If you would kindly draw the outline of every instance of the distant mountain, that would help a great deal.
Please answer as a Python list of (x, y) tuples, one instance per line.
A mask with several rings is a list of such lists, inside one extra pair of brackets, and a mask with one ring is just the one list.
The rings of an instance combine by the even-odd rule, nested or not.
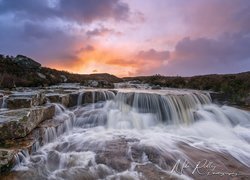
[(41, 64), (28, 57), (21, 55), (15, 56), (17, 57), (0, 55), (0, 88), (26, 87), (32, 87), (47, 86), (56, 84), (61, 83), (80, 83), (87, 86), (90, 80), (95, 80), (101, 82), (102, 87), (112, 87), (112, 83), (119, 82), (123, 81), (123, 80), (113, 75), (105, 73), (101, 74), (74, 74), (64, 71), (60, 71), (53, 69), (41, 66)]

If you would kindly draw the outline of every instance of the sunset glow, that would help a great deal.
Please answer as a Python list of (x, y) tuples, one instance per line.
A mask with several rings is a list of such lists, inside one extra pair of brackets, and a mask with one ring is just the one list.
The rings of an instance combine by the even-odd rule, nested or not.
[(73, 0), (69, 1), (63, 0), (47, 0), (43, 1), (29, 0), (22, 4), (15, 1), (0, 0), (0, 25), (1, 29), (0, 36), (1, 40), (0, 47), (1, 53), (13, 55), (24, 54), (35, 59), (45, 66), (71, 72), (84, 74), (105, 72), (119, 76), (151, 75), (155, 74), (188, 76), (199, 74), (224, 73), (232, 73), (246, 71), (250, 69), (250, 53), (249, 49), (250, 41), (249, 33), (250, 29), (249, 23), (250, 17), (249, 13), (250, 1), (218, 0), (205, 1), (193, 0), (189, 1), (161, 0), (152, 1), (148, 0), (122, 1), (123, 0), (83, 1)]

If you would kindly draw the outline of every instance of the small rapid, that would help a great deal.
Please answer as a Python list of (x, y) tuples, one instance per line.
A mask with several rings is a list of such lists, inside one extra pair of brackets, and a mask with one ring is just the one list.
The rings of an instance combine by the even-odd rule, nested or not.
[(186, 160), (193, 163), (207, 158), (214, 160), (225, 168), (230, 162), (226, 161), (225, 157), (233, 162), (235, 166), (241, 165), (246, 169), (250, 168), (250, 112), (227, 106), (220, 106), (212, 103), (209, 93), (196, 91), (158, 90), (160, 91), (144, 90), (117, 90), (117, 92), (109, 91), (93, 91), (89, 94), (83, 91), (78, 94), (77, 107), (71, 109), (67, 109), (61, 105), (56, 104), (56, 114), (54, 118), (55, 122), (64, 122), (46, 129), (44, 146), (40, 147), (29, 156), (22, 153), (17, 157), (19, 164), (15, 167), (15, 171), (20, 173), (22, 178), (32, 177), (39, 179), (152, 179), (159, 177), (173, 177), (177, 179), (190, 179), (194, 178), (192, 171), (187, 169), (182, 174), (171, 171), (178, 160)]
[(0, 111), (2, 109), (6, 109), (7, 108), (6, 99), (9, 97), (7, 96), (3, 96), (2, 101), (2, 103), (0, 107)]

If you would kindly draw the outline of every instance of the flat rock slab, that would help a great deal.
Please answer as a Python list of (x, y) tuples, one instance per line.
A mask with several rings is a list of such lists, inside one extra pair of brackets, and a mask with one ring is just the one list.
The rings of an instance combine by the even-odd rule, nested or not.
[(113, 91), (105, 90), (92, 90), (88, 91), (83, 91), (82, 98), (81, 102), (83, 102), (80, 104), (85, 104), (94, 103), (98, 102), (103, 101), (114, 99), (115, 93)]
[(66, 107), (70, 106), (69, 105), (69, 101), (70, 97), (69, 99), (69, 94), (63, 94), (49, 93), (51, 94), (46, 94), (46, 96), (49, 100), (51, 103), (59, 103), (65, 106)]
[[(59, 132), (63, 133), (64, 128), (63, 130), (64, 122), (68, 119), (66, 118), (59, 121), (56, 117), (56, 115), (53, 119), (49, 119), (44, 121), (41, 123), (33, 130), (26, 136), (24, 138), (12, 139), (0, 140), (0, 172), (7, 172), (9, 171), (18, 163), (16, 157), (19, 157), (19, 153), (24, 154), (21, 152), (26, 152), (30, 154), (36, 152), (38, 148), (49, 142), (49, 138), (51, 138), (46, 135), (46, 131), (51, 128), (55, 128), (55, 130), (58, 136), (61, 133)], [(1, 175), (0, 178), (1, 180)]]
[(16, 109), (25, 108), (29, 108), (33, 106), (37, 106), (42, 105), (46, 102), (45, 95), (43, 92), (39, 92), (35, 91), (34, 92), (30, 92), (26, 93), (22, 92), (15, 92), (9, 96), (6, 100), (6, 105), (8, 109)]
[(40, 106), (29, 109), (23, 109), (6, 111), (0, 112), (0, 140), (3, 139), (14, 139), (24, 137), (29, 133), (36, 127), (37, 127), (39, 123), (47, 119), (51, 119), (54, 115), (55, 111), (55, 106), (53, 105), (49, 105), (45, 106)]

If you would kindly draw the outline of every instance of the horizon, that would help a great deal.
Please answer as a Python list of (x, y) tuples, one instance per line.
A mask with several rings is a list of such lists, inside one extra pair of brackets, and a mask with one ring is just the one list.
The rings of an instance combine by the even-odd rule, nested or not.
[(0, 0), (0, 40), (0, 54), (6, 54), (13, 55), (22, 54), (42, 64), (42, 66), (73, 73), (82, 74), (109, 73), (119, 77), (147, 76), (158, 74), (166, 76), (177, 76), (186, 77), (215, 74), (233, 74), (250, 71), (250, 28), (249, 24), (250, 18), (250, 1), (217, 0), (205, 1), (191, 0), (187, 2), (183, 0), (177, 2), (173, 0), (142, 1), (106, 0), (101, 1), (95, 0), (87, 1), (67, 0), (48, 0), (44, 1), (28, 0), (22, 2), (13, 0)]
[[(134, 76), (117, 76), (117, 75), (106, 72), (94, 72), (89, 74), (79, 73), (69, 72), (71, 71), (57, 69), (46, 66), (40, 65), (44, 68), (49, 68), (58, 71), (64, 71), (70, 74), (85, 75), (101, 75), (103, 74), (112, 75), (119, 78), (123, 79), (124, 78), (128, 78), (145, 77), (157, 76), (170, 77), (175, 77), (188, 78), (200, 76), (206, 76), (219, 75), (217, 76), (224, 75), (236, 75), (246, 73), (250, 73), (250, 71), (245, 71), (234, 73), (229, 73), (225, 74), (223, 73), (207, 74), (199, 75), (201, 74), (196, 74), (188, 76), (181, 76), (177, 74), (178, 75), (171, 75), (155, 74), (142, 75)], [(10, 55), (0, 54), (1, 55), (3, 55), (5, 57), (10, 56), (8, 57), (14, 58), (16, 57), (12, 55)], [(28, 58), (31, 58), (24, 55), (19, 54), (15, 56), (17, 56), (19, 55), (24, 56)], [(33, 60), (36, 62), (37, 62), (36, 60), (32, 59)]]

